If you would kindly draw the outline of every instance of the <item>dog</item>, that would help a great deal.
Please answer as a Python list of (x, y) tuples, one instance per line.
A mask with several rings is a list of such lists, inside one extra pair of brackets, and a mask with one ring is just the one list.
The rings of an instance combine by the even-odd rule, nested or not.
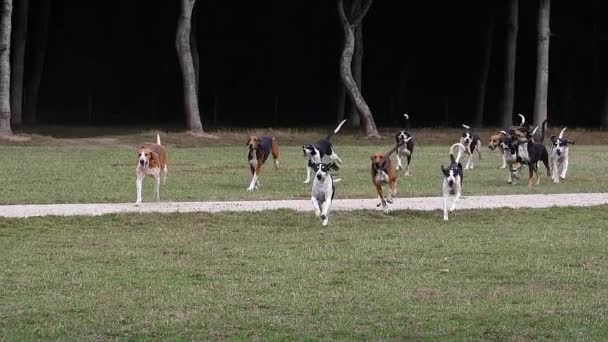
[(517, 138), (514, 137), (504, 132), (505, 137), (502, 138), (500, 144), (500, 148), (502, 152), (502, 158), (506, 161), (508, 172), (508, 184), (512, 184), (514, 179), (518, 180), (519, 178), (518, 172), (521, 168), (522, 164), (522, 160), (517, 155)]
[(542, 124), (542, 130), (540, 142), (535, 142), (532, 137), (538, 128), (535, 128), (530, 137), (531, 138), (518, 138), (515, 143), (517, 148), (515, 157), (520, 159), (522, 163), (528, 166), (529, 172), (528, 187), (531, 188), (533, 176), (536, 175), (537, 179), (536, 184), (540, 184), (540, 176), (538, 172), (538, 163), (542, 161), (546, 169), (547, 176), (551, 178), (547, 149), (543, 143), (546, 125), (546, 119)]
[(574, 140), (567, 139), (563, 137), (566, 127), (564, 127), (560, 132), (558, 136), (551, 136), (551, 148), (550, 157), (552, 174), (552, 178), (554, 183), (559, 183), (560, 179), (565, 180), (567, 172), (569, 163), (569, 144), (575, 144)]
[(399, 145), (396, 156), (397, 162), (397, 171), (403, 170), (402, 162), (401, 158), (406, 158), (407, 162), (404, 175), (409, 177), (410, 173), (410, 165), (412, 156), (414, 149), (414, 142), (413, 137), (409, 131), (409, 115), (404, 113), (404, 129), (398, 132), (395, 136), (396, 144)]
[(313, 169), (315, 172), (315, 176), (312, 187), (311, 195), (311, 199), (316, 216), (320, 218), (323, 226), (328, 225), (328, 217), (331, 204), (335, 195), (335, 184), (341, 180), (332, 178), (331, 171), (336, 169), (337, 165), (334, 163), (322, 163), (320, 164), (313, 164)]
[(270, 155), (272, 154), (274, 162), (275, 169), (279, 169), (279, 149), (275, 137), (267, 136), (258, 137), (253, 135), (247, 139), (248, 153), (248, 161), (252, 177), (250, 184), (246, 191), (252, 191), (260, 188), (259, 179), (259, 175), (262, 167)]
[(306, 180), (303, 182), (306, 184), (310, 182), (310, 176), (313, 169), (313, 164), (321, 164), (326, 156), (333, 162), (336, 162), (341, 165), (343, 163), (342, 161), (335, 151), (332, 144), (331, 145), (330, 139), (334, 134), (338, 133), (340, 129), (347, 120), (345, 119), (339, 123), (337, 127), (325, 138), (320, 140), (316, 145), (310, 144), (304, 145), (302, 146), (303, 154), (307, 160), (306, 173), (307, 171)]
[(153, 177), (155, 181), (154, 186), (154, 193), (156, 201), (160, 201), (160, 196), (159, 192), (161, 176), (162, 172), (163, 184), (166, 184), (166, 179), (168, 171), (167, 165), (168, 163), (168, 155), (165, 149), (161, 144), (159, 133), (157, 135), (156, 144), (142, 144), (138, 150), (138, 162), (136, 168), (136, 187), (137, 197), (135, 205), (137, 206), (141, 205), (142, 201), (143, 180), (146, 176)]
[(513, 126), (506, 130), (499, 131), (490, 137), (490, 140), (488, 144), (488, 148), (492, 151), (498, 148), (500, 154), (502, 159), (501, 169), (507, 168), (507, 163), (508, 157), (506, 157), (505, 151), (502, 147), (503, 140), (513, 135), (522, 137), (526, 137), (528, 129), (524, 126), (525, 122), (525, 118), (522, 114), (518, 114), (521, 119), (521, 123), (517, 126)]
[[(396, 197), (397, 191), (398, 172), (395, 166), (394, 168), (390, 159), (390, 155), (396, 151), (401, 145), (399, 144), (384, 154), (377, 152), (371, 155), (371, 173), (373, 185), (375, 186), (378, 196), (379, 202), (376, 207), (382, 206), (385, 213), (388, 213), (388, 208), (387, 203), (393, 203), (393, 199)], [(388, 185), (389, 189), (388, 193), (388, 197), (385, 198), (383, 191), (383, 186)]]
[(463, 168), (462, 164), (455, 159), (453, 152), (454, 147), (458, 146), (460, 149), (465, 150), (466, 146), (459, 143), (455, 143), (450, 148), (450, 165), (446, 168), (441, 164), (441, 170), (443, 174), (443, 183), (442, 187), (443, 199), (443, 218), (446, 222), (448, 219), (448, 203), (450, 196), (453, 196), (453, 200), (449, 210), (449, 212), (455, 211), (456, 203), (461, 196), (462, 190), (462, 185), (464, 177)]
[[(468, 159), (464, 169), (473, 169), (474, 166), (473, 159), (474, 152), (477, 151), (480, 160), (482, 159), (480, 145), (481, 147), (481, 142), (478, 134), (473, 131), (470, 126), (463, 124), (462, 125), (466, 130), (461, 134), (460, 143), (465, 146), (464, 152), (468, 155)], [(455, 160), (459, 162), (463, 151), (459, 149), (458, 155)]]

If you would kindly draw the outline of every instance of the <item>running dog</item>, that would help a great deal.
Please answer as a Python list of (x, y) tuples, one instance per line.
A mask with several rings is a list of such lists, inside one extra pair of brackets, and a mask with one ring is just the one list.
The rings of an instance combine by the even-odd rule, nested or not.
[(137, 197), (135, 205), (138, 206), (142, 204), (142, 197), (143, 181), (146, 176), (153, 177), (155, 181), (154, 186), (154, 193), (156, 201), (160, 201), (160, 197), (159, 193), (161, 174), (162, 172), (163, 184), (166, 184), (168, 156), (165, 148), (161, 145), (160, 136), (157, 134), (156, 144), (147, 144), (141, 145), (138, 151), (138, 162), (136, 168), (136, 195)]
[(505, 132), (505, 137), (501, 139), (500, 145), (501, 151), (502, 149), (503, 158), (506, 162), (508, 171), (508, 184), (512, 184), (514, 179), (519, 179), (518, 172), (522, 165), (522, 160), (517, 155), (517, 139), (509, 135)]
[(499, 167), (502, 169), (507, 168), (507, 159), (505, 152), (502, 147), (503, 140), (513, 135), (522, 137), (526, 137), (528, 129), (524, 126), (525, 122), (525, 118), (522, 114), (518, 114), (521, 119), (521, 123), (517, 126), (513, 126), (506, 130), (502, 130), (491, 136), (489, 141), (488, 148), (493, 152), (497, 147), (502, 158), (502, 165)]
[(335, 193), (335, 184), (341, 180), (332, 178), (331, 171), (336, 169), (336, 163), (322, 163), (320, 164), (313, 164), (313, 169), (315, 172), (315, 176), (312, 187), (311, 195), (311, 199), (316, 216), (320, 218), (323, 226), (328, 225), (328, 217), (330, 209)]
[(551, 136), (551, 146), (550, 157), (552, 174), (552, 178), (554, 183), (558, 183), (566, 178), (566, 174), (568, 169), (569, 161), (569, 144), (575, 144), (574, 140), (567, 139), (563, 137), (566, 127), (564, 127), (560, 132), (558, 136)]
[[(522, 163), (528, 166), (529, 172), (528, 187), (532, 188), (532, 180), (535, 173), (537, 179), (536, 184), (540, 184), (540, 176), (538, 172), (538, 164), (541, 160), (545, 166), (547, 172), (547, 176), (551, 178), (547, 149), (543, 143), (546, 124), (546, 119), (542, 124), (542, 130), (540, 142), (536, 142), (531, 138), (519, 138), (516, 142), (517, 150), (516, 157), (520, 159)], [(538, 127), (532, 132), (531, 136), (533, 136)]]
[(395, 136), (396, 144), (399, 145), (396, 156), (397, 162), (397, 171), (403, 170), (402, 162), (401, 158), (406, 158), (407, 162), (405, 170), (405, 176), (410, 176), (410, 164), (412, 156), (414, 149), (414, 142), (413, 137), (409, 131), (409, 115), (404, 113), (404, 129), (398, 132)]
[[(398, 170), (393, 166), (390, 157), (401, 145), (397, 145), (384, 154), (377, 152), (371, 155), (371, 170), (372, 182), (376, 189), (379, 200), (377, 207), (382, 206), (385, 213), (388, 213), (388, 208), (387, 203), (393, 203), (393, 199), (396, 197), (397, 191)], [(383, 193), (383, 186), (388, 185), (389, 189), (388, 197), (386, 199)]]
[(306, 180), (303, 182), (307, 184), (310, 182), (310, 175), (313, 170), (312, 166), (315, 164), (321, 164), (325, 156), (329, 157), (332, 162), (334, 161), (338, 163), (338, 164), (342, 164), (342, 161), (337, 154), (334, 149), (332, 143), (331, 145), (330, 139), (334, 134), (338, 133), (342, 125), (348, 120), (342, 120), (338, 125), (325, 139), (321, 139), (316, 145), (311, 144), (303, 145), (302, 148), (304, 157), (307, 159)]
[(453, 152), (453, 148), (457, 146), (461, 149), (466, 149), (465, 145), (459, 143), (455, 143), (450, 148), (450, 165), (446, 168), (441, 164), (441, 170), (444, 176), (442, 189), (443, 197), (443, 219), (447, 221), (448, 219), (448, 203), (450, 196), (453, 196), (453, 200), (449, 210), (449, 212), (454, 212), (456, 205), (456, 203), (461, 196), (462, 190), (462, 184), (464, 176), (462, 164), (455, 159)]
[[(474, 152), (477, 151), (480, 160), (482, 159), (480, 145), (481, 147), (481, 142), (478, 134), (473, 131), (470, 126), (463, 124), (462, 125), (466, 130), (461, 134), (460, 143), (465, 146), (464, 152), (468, 155), (468, 159), (464, 169), (473, 169), (474, 166), (473, 159)], [(455, 161), (459, 162), (463, 151), (459, 150), (459, 151)]]
[(263, 136), (259, 137), (252, 135), (247, 139), (248, 153), (248, 161), (252, 177), (250, 184), (246, 191), (252, 191), (255, 189), (259, 189), (260, 185), (258, 180), (261, 169), (263, 165), (272, 153), (275, 169), (279, 169), (279, 149), (275, 137)]

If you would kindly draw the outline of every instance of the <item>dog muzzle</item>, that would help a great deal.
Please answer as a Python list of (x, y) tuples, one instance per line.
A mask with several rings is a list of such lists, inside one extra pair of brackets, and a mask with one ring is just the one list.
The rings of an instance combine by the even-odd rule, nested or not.
[(323, 176), (318, 174), (317, 176), (316, 174), (316, 178), (319, 180), (323, 180)]

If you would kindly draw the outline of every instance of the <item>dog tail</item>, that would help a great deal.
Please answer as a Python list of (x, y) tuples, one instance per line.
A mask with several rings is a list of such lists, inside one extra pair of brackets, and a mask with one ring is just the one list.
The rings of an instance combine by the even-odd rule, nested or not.
[(405, 144), (403, 141), (399, 143), (394, 147), (384, 154), (384, 156), (385, 158), (389, 158), (391, 154), (392, 154), (401, 146)]
[(410, 125), (409, 116), (408, 114), (403, 114), (404, 118), (403, 127), (405, 130), (409, 130), (410, 129)]
[(558, 139), (563, 139), (563, 135), (564, 133), (567, 128), (568, 127), (564, 127), (560, 132), (558, 137), (560, 138)]
[(450, 147), (449, 152), (450, 158), (452, 162), (457, 162), (459, 161), (454, 158), (454, 154), (453, 151), (454, 147), (458, 146), (460, 149), (465, 150), (466, 150), (466, 148), (463, 144), (459, 143), (455, 143)]
[(525, 119), (524, 115), (520, 114), (516, 114), (521, 117), (521, 122), (519, 126), (521, 127), (522, 126), (525, 124)]
[(326, 140), (329, 140), (334, 134), (338, 133), (341, 128), (343, 125), (347, 120), (348, 119), (343, 119), (338, 125), (326, 138)]
[(544, 143), (544, 140), (545, 132), (547, 124), (547, 120), (546, 119), (542, 122), (541, 127), (541, 136), (540, 143)]
[(471, 127), (467, 125), (463, 124), (462, 123), (462, 127), (464, 127), (466, 129), (471, 129)]
[(160, 145), (161, 145), (160, 135), (157, 133), (157, 144)]

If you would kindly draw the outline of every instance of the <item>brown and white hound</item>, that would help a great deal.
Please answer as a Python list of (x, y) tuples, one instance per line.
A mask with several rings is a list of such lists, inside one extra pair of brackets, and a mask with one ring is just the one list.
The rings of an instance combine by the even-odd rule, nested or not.
[(260, 186), (258, 180), (261, 168), (271, 154), (272, 154), (274, 161), (275, 169), (279, 169), (279, 149), (275, 137), (265, 136), (258, 137), (256, 136), (248, 136), (247, 145), (249, 150), (248, 155), (248, 160), (252, 177), (250, 184), (247, 190), (251, 191)]
[(157, 133), (157, 140), (156, 144), (147, 144), (141, 145), (138, 151), (138, 157), (139, 157), (136, 169), (136, 188), (137, 194), (136, 205), (140, 205), (142, 202), (142, 196), (143, 180), (146, 176), (153, 177), (155, 181), (154, 188), (155, 200), (160, 201), (159, 189), (160, 185), (161, 171), (163, 178), (163, 186), (166, 182), (168, 158), (166, 150), (161, 144), (159, 135)]
[[(384, 154), (377, 152), (371, 155), (371, 171), (372, 181), (376, 189), (380, 203), (376, 204), (378, 208), (381, 204), (386, 214), (388, 211), (387, 202), (392, 203), (397, 193), (397, 188), (398, 172), (396, 167), (394, 167), (390, 159), (390, 155), (394, 153), (398, 149), (400, 145), (397, 145), (388, 152)], [(388, 185), (389, 189), (388, 197), (385, 198), (383, 191), (383, 186)]]

